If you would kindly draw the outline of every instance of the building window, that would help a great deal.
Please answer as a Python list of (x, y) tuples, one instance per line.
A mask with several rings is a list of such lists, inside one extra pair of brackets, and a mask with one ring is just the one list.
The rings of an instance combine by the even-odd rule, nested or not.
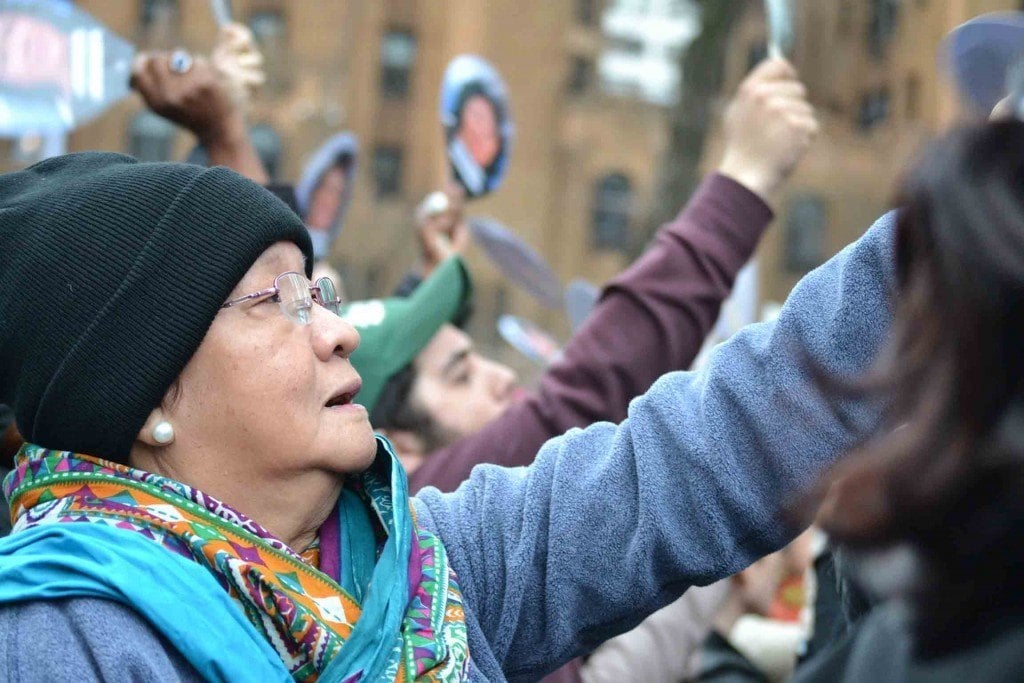
[(412, 68), (415, 61), (417, 49), (416, 40), (412, 33), (405, 31), (389, 31), (383, 37), (381, 45), (381, 90), (386, 97), (404, 98), (409, 92)]
[(870, 0), (870, 18), (868, 28), (868, 44), (871, 55), (876, 59), (883, 59), (889, 44), (895, 33), (897, 21), (898, 4), (897, 0)]
[(590, 91), (593, 86), (595, 74), (594, 62), (588, 58), (574, 55), (571, 59), (570, 71), (567, 86), (567, 90), (570, 94), (581, 95)]
[(285, 16), (279, 10), (264, 10), (253, 13), (249, 17), (248, 24), (253, 36), (263, 55), (267, 89), (272, 92), (282, 92), (287, 85), (289, 67), (288, 62), (287, 25)]
[(144, 28), (148, 28), (163, 23), (169, 23), (175, 21), (178, 13), (178, 4), (176, 0), (143, 0), (140, 15), (141, 22)]
[(609, 51), (629, 56), (641, 56), (644, 51), (644, 42), (640, 39), (635, 37), (621, 36), (612, 36), (607, 39), (608, 43)]
[(250, 17), (248, 23), (254, 38), (262, 49), (286, 42), (286, 34), (287, 30), (285, 18), (280, 11), (266, 10), (253, 13)]
[(177, 0), (143, 0), (140, 4), (139, 19), (141, 33), (140, 40), (149, 49), (163, 48), (170, 49), (178, 34), (179, 20), (179, 8)]
[(277, 178), (280, 170), (280, 163), (282, 155), (282, 147), (280, 137), (272, 127), (266, 124), (258, 124), (250, 128), (249, 135), (260, 159), (263, 164), (270, 179), (273, 180)]
[(379, 146), (374, 150), (373, 161), (373, 170), (377, 197), (384, 197), (397, 195), (401, 189), (401, 184), (403, 153), (400, 148), (391, 146)]
[(165, 119), (145, 109), (134, 116), (129, 126), (128, 137), (128, 153), (141, 161), (150, 162), (171, 160), (174, 140), (176, 133), (176, 127)]
[(627, 176), (621, 173), (612, 173), (601, 178), (595, 186), (593, 205), (592, 236), (592, 246), (597, 249), (625, 250), (628, 246), (629, 228), (633, 202), (631, 184)]
[(576, 10), (576, 22), (585, 26), (595, 26), (597, 19), (597, 10), (596, 5), (599, 0), (576, 0), (575, 6)]
[(680, 18), (690, 16), (693, 12), (693, 6), (690, 0), (668, 0), (667, 15), (671, 18)]
[(915, 74), (910, 74), (907, 79), (906, 86), (906, 116), (908, 120), (916, 120), (920, 117), (921, 107), (920, 103), (921, 95), (921, 79)]
[(883, 87), (862, 96), (858, 114), (857, 124), (859, 129), (864, 132), (869, 131), (888, 119), (890, 107), (890, 96), (888, 88)]
[(813, 269), (825, 262), (826, 258), (827, 214), (825, 203), (821, 197), (809, 194), (795, 197), (790, 202), (784, 242), (784, 258), (786, 270), (793, 273), (804, 273)]

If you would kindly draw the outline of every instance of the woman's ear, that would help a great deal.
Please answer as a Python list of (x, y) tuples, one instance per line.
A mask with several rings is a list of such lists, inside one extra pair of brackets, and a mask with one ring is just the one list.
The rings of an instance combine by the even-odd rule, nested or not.
[(159, 407), (152, 411), (136, 437), (138, 441), (148, 446), (158, 448), (168, 445), (173, 442), (175, 437), (173, 424), (169, 420), (163, 408)]
[(174, 423), (171, 413), (181, 394), (181, 380), (179, 376), (172, 384), (167, 391), (160, 405), (151, 412), (136, 437), (137, 441), (147, 446), (159, 448), (170, 444), (175, 440)]

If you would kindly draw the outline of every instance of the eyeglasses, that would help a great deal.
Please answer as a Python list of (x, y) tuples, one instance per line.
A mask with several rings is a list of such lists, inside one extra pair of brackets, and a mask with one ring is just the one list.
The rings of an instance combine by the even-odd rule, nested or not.
[(290, 271), (281, 274), (275, 279), (274, 286), (226, 302), (221, 308), (229, 308), (249, 300), (267, 298), (277, 301), (286, 317), (300, 325), (308, 325), (311, 321), (311, 314), (313, 303), (317, 303), (336, 315), (340, 315), (341, 301), (334, 283), (329, 277), (319, 278), (313, 285), (300, 273)]

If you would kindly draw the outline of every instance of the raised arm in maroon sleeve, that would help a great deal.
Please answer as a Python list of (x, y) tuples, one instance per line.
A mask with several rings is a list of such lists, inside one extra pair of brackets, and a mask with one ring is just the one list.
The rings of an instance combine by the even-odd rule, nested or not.
[(409, 478), (412, 492), (430, 484), (444, 491), (455, 490), (477, 464), (486, 462), (506, 466), (527, 466), (545, 441), (572, 428), (603, 421), (619, 422), (626, 417), (629, 400), (646, 391), (661, 374), (689, 367), (716, 320), (723, 300), (729, 295), (738, 270), (749, 260), (773, 214), (762, 199), (725, 175), (709, 175), (674, 222), (663, 227), (652, 245), (632, 266), (610, 282), (582, 328), (574, 335), (562, 358), (544, 373), (537, 392), (513, 406), (479, 432), (431, 453)]

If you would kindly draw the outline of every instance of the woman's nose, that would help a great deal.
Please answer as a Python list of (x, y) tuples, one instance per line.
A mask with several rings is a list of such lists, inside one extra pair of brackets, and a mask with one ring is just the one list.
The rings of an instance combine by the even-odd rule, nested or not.
[(337, 315), (320, 306), (314, 306), (313, 316), (314, 334), (317, 353), (323, 360), (327, 360), (332, 355), (339, 355), (345, 358), (350, 357), (360, 343), (360, 336), (355, 327)]

